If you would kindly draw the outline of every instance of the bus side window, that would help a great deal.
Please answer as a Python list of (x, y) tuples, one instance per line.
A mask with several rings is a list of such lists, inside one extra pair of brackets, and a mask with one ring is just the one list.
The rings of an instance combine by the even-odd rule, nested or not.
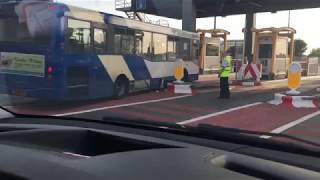
[(136, 30), (135, 33), (135, 54), (139, 56), (143, 56), (143, 38), (144, 34), (143, 31), (140, 31)]
[(191, 56), (190, 43), (190, 39), (183, 38), (179, 38), (179, 43), (178, 58), (180, 58), (184, 60), (185, 61), (191, 61), (191, 57), (189, 56)]
[(199, 41), (195, 40), (191, 40), (193, 41), (192, 45), (193, 44), (192, 50), (192, 54), (191, 57), (193, 61), (198, 61), (200, 53), (200, 50)]
[(123, 36), (122, 35), (121, 46), (121, 53), (124, 54), (134, 54), (135, 50), (134, 43), (134, 30), (129, 30), (129, 28)]
[(152, 60), (152, 33), (148, 32), (145, 32), (144, 30), (143, 35), (142, 50), (142, 57), (146, 58), (144, 59)]
[(175, 61), (177, 57), (177, 47), (176, 38), (174, 37), (169, 36), (168, 39), (168, 48), (167, 55), (168, 61)]
[(95, 28), (94, 31), (94, 49), (97, 54), (106, 54), (107, 50), (106, 45), (106, 31), (102, 29), (99, 29)]
[(125, 29), (116, 28), (114, 32), (114, 45), (113, 43), (114, 50), (114, 54), (118, 54), (117, 55), (121, 54), (121, 48), (122, 36), (126, 33), (125, 30)]
[(156, 61), (166, 61), (167, 59), (167, 35), (160, 34), (154, 33), (153, 34), (153, 60)]
[(117, 54), (134, 54), (135, 50), (134, 43), (135, 39), (134, 38), (134, 30), (128, 30), (120, 28), (116, 28), (114, 34), (114, 53)]
[(68, 19), (68, 27), (66, 33), (66, 40), (65, 38), (66, 46), (66, 52), (71, 53), (87, 53), (92, 51), (91, 36), (90, 23), (88, 22), (77, 20), (72, 19)]

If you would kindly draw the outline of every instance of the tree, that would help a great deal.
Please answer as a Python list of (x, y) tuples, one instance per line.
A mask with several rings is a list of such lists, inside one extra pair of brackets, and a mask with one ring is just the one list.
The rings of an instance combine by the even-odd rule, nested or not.
[(313, 49), (309, 55), (309, 57), (319, 57), (320, 59), (320, 48), (316, 48), (318, 49)]
[(307, 44), (304, 40), (298, 39), (296, 39), (295, 42), (295, 49), (294, 53), (295, 51), (295, 56), (298, 57), (299, 57), (303, 56), (307, 49)]

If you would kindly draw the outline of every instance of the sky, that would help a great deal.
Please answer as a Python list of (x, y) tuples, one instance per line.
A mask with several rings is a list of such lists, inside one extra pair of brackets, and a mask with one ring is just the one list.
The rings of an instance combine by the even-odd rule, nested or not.
[[(291, 19), (290, 23), (293, 28), (297, 30), (296, 38), (302, 39), (306, 41), (308, 45), (308, 49), (309, 53), (313, 48), (320, 48), (320, 25), (319, 21), (320, 17), (320, 8), (314, 8), (316, 9), (297, 10), (291, 11)], [(56, 0), (56, 1), (91, 9), (118, 15), (125, 16), (124, 12), (115, 11), (115, 0)], [(231, 32), (229, 39), (243, 39), (243, 35), (242, 30), (245, 25), (245, 15), (235, 15), (237, 16), (219, 17), (217, 19), (217, 28), (225, 29)], [(288, 19), (289, 11), (281, 11), (276, 13), (258, 13), (256, 21), (257, 28), (274, 27), (279, 27), (288, 26)], [(214, 27), (214, 18), (198, 18), (197, 21), (197, 29), (209, 29)], [(166, 19), (170, 22), (170, 27), (178, 28), (181, 29), (182, 25), (181, 20), (168, 19), (167, 18), (151, 16), (150, 14), (150, 18), (155, 20), (159, 19)]]

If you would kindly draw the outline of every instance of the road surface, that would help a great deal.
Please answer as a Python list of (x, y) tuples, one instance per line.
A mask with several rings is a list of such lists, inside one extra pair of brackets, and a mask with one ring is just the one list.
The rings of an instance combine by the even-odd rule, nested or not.
[[(320, 143), (320, 108), (296, 108), (283, 105), (276, 106), (268, 103), (268, 101), (272, 100), (275, 93), (283, 92), (287, 90), (285, 80), (265, 81), (262, 86), (250, 87), (231, 87), (232, 97), (227, 100), (218, 98), (219, 89), (213, 85), (203, 86), (195, 86), (197, 93), (194, 95), (172, 94), (165, 92), (143, 92), (129, 95), (128, 97), (119, 100), (111, 99), (105, 99), (92, 101), (72, 102), (67, 103), (55, 102), (42, 102), (30, 100), (26, 101), (18, 101), (15, 99), (17, 103), (5, 106), (9, 109), (20, 113), (33, 114), (40, 114), (56, 116), (67, 116), (91, 119), (101, 120), (108, 117), (117, 117), (139, 119), (174, 123), (193, 126), (203, 123), (226, 127), (268, 132), (283, 133), (300, 137)], [(308, 77), (302, 81), (302, 85), (300, 91), (307, 95), (317, 95), (316, 88), (320, 86), (320, 77)], [(207, 84), (212, 82), (204, 81)], [(211, 84), (217, 84), (215, 81)]]

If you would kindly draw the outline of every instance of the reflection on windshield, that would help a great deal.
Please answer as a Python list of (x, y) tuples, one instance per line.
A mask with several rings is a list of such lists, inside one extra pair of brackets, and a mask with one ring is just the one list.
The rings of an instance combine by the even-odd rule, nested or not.
[[(136, 14), (127, 18), (59, 3), (22, 0), (18, 2), (0, 5), (0, 102), (2, 106), (16, 113), (26, 114), (75, 117), (101, 120), (106, 117), (147, 120), (153, 122), (164, 122), (189, 126), (204, 124), (247, 130), (288, 134), (313, 141), (319, 141), (320, 133), (316, 128), (320, 125), (318, 121), (320, 114), (319, 110), (320, 104), (318, 99), (320, 78), (319, 63), (320, 61), (315, 49), (309, 58), (307, 51), (308, 47), (294, 38), (298, 32), (294, 29), (286, 27), (252, 29), (253, 34), (252, 55), (245, 57), (245, 43), (242, 36), (235, 40), (230, 39), (228, 31), (208, 28), (204, 31), (192, 32), (152, 23), (142, 18), (149, 15)], [(288, 71), (294, 62), (298, 71), (292, 74)], [(296, 84), (295, 88), (288, 88), (288, 78)], [(236, 31), (241, 33), (241, 28)]]

